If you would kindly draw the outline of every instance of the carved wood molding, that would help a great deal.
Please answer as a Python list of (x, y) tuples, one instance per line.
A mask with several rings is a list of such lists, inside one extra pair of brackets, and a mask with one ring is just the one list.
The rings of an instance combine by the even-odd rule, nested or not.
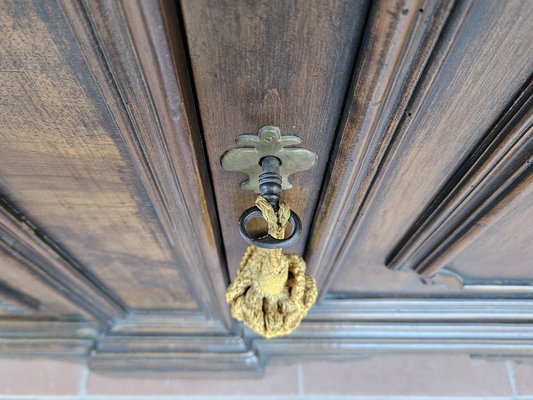
[(147, 334), (142, 336), (138, 335), (122, 335), (108, 336), (98, 343), (96, 352), (105, 353), (116, 353), (149, 352), (153, 353), (161, 352), (165, 353), (171, 349), (182, 352), (229, 352), (233, 353), (247, 351), (249, 350), (247, 344), (241, 336), (200, 336), (195, 334), (188, 336), (169, 336), (153, 335)]
[(251, 371), (263, 368), (271, 359), (279, 356), (287, 360), (292, 358), (349, 359), (369, 357), (380, 352), (401, 352), (407, 350), (417, 352), (450, 351), (488, 357), (503, 356), (533, 356), (533, 328), (525, 323), (533, 318), (533, 300), (467, 300), (327, 300), (315, 307), (298, 329), (289, 337), (266, 340), (247, 330), (231, 336), (217, 336), (157, 335), (153, 332), (140, 335), (124, 334), (110, 335), (99, 342), (91, 359), (91, 367), (97, 369), (202, 370)]
[[(39, 229), (4, 200), (0, 198), (0, 248), (11, 256), (18, 260), (43, 282), (72, 303), (78, 306), (83, 313), (104, 326), (110, 326), (115, 319), (124, 317), (126, 313), (126, 308), (107, 286), (72, 257), (64, 251)], [(33, 306), (39, 307), (35, 302), (31, 302)]]
[[(332, 153), (330, 167), (323, 184), (324, 191), (321, 196), (306, 254), (306, 258), (324, 296), (335, 271), (335, 267), (357, 233), (366, 205), (370, 202), (379, 185), (381, 174), (386, 168), (386, 163), (409, 123), (407, 107), (416, 108), (423, 100), (446, 55), (447, 50), (470, 7), (470, 2), (461, 2), (454, 6), (454, 2), (436, 2), (414, 1), (393, 3), (398, 12), (388, 13), (392, 3), (386, 1), (373, 3), (361, 51), (344, 115), (339, 128), (338, 140)], [(344, 240), (329, 240), (333, 233)], [(405, 18), (395, 17), (405, 11)], [(412, 100), (416, 92), (417, 98)]]
[(253, 347), (263, 360), (278, 356), (303, 358), (323, 358), (341, 359), (363, 357), (370, 357), (381, 352), (387, 353), (402, 352), (436, 352), (449, 351), (469, 354), (473, 356), (501, 357), (533, 357), (533, 327), (527, 324), (533, 316), (533, 302), (529, 300), (476, 300), (418, 300), (414, 301), (398, 300), (334, 300), (325, 302), (314, 310), (312, 314), (291, 337), (270, 341), (259, 339), (253, 339)]
[(185, 273), (198, 303), (208, 317), (223, 320), (228, 328), (232, 325), (229, 313), (223, 301), (227, 278), (217, 219), (203, 147), (199, 124), (196, 118), (194, 99), (177, 12), (173, 2), (142, 1), (107, 2), (103, 1), (86, 1), (78, 3), (63, 1), (62, 7), (82, 47), (88, 64), (115, 119), (128, 150), (132, 157), (169, 241), (177, 251), (180, 271)]
[(0, 355), (6, 357), (12, 356), (51, 357), (66, 357), (70, 358), (77, 357), (88, 357), (97, 337), (99, 331), (95, 325), (89, 322), (36, 320), (30, 321), (23, 321), (15, 320), (0, 320)]
[(15, 314), (35, 311), (39, 309), (40, 305), (39, 300), (28, 294), (23, 292), (18, 289), (13, 287), (0, 279), (0, 300), (8, 304), (8, 309), (6, 310), (3, 304), (0, 304), (0, 311), (8, 311), (12, 308)]
[[(412, 121), (411, 115), (425, 102), (432, 86), (472, 7), (472, 2), (457, 2), (453, 7), (449, 2), (444, 10), (426, 5), (421, 7), (425, 15), (435, 19), (428, 33), (422, 25), (402, 26), (399, 19), (386, 24), (387, 17), (376, 19), (380, 9), (378, 3), (372, 12), (361, 59), (358, 64), (347, 113), (341, 124), (338, 144), (333, 153), (335, 157), (318, 210), (314, 231), (307, 250), (309, 262), (322, 286), (323, 297), (338, 266), (346, 264), (348, 249), (353, 248), (359, 231), (368, 216), (367, 210), (378, 195), (385, 171), (393, 169), (395, 156), (404, 150), (407, 137)], [(531, 175), (529, 159), (531, 153), (529, 83), (507, 108), (507, 112), (498, 117), (492, 130), (485, 135), (434, 198), (385, 259), (384, 264), (394, 269), (412, 269), (425, 276), (431, 276), (453, 256), (505, 213), (504, 205), (520, 196)], [(375, 39), (372, 35), (373, 30), (380, 32), (392, 26), (392, 34), (411, 40), (390, 39), (383, 33)], [(385, 53), (392, 61), (385, 63), (377, 63)], [(334, 234), (346, 239), (339, 241), (327, 241)], [(503, 185), (496, 193), (492, 193), (497, 185)], [(411, 10), (414, 4), (409, 4), (404, 10)]]
[(454, 290), (459, 290), (469, 292), (474, 292), (496, 294), (530, 295), (533, 294), (533, 281), (524, 279), (501, 279), (473, 278), (464, 276), (451, 268), (444, 267), (440, 269), (430, 280), (431, 284), (441, 285)]
[[(87, 322), (49, 321), (0, 321), (0, 356), (65, 356), (88, 357), (91, 368), (114, 370), (179, 370), (256, 371), (264, 367), (271, 358), (281, 356), (285, 359), (319, 358), (334, 359), (368, 357), (381, 352), (399, 352), (408, 350), (416, 352), (449, 351), (487, 357), (506, 356), (533, 357), (533, 327), (527, 324), (533, 317), (533, 300), (491, 300), (471, 299), (455, 300), (428, 300), (328, 300), (315, 307), (297, 331), (289, 337), (265, 340), (246, 330), (232, 334), (223, 333), (223, 326), (219, 326), (219, 334), (214, 335), (207, 330), (201, 334), (176, 330), (178, 319), (188, 324), (194, 317), (161, 312), (157, 317), (140, 314), (132, 318), (147, 318), (152, 320), (151, 324), (146, 321), (142, 332), (138, 330), (139, 322), (121, 323), (107, 335), (101, 336), (93, 324)], [(167, 319), (176, 323), (165, 323)]]
[(198, 315), (180, 315), (176, 313), (161, 312), (157, 315), (152, 313), (138, 313), (128, 320), (121, 321), (104, 337), (95, 344), (95, 351), (90, 360), (91, 367), (97, 369), (205, 370), (257, 370), (261, 361), (251, 349), (249, 341), (244, 337), (243, 332), (228, 333), (222, 324), (211, 320), (211, 325), (206, 324), (205, 316)]
[[(344, 328), (346, 335), (333, 335), (329, 338), (312, 336), (268, 342), (262, 339), (254, 343), (255, 349), (263, 359), (282, 356), (286, 359), (292, 357), (299, 360), (307, 358), (332, 359), (344, 359), (367, 358), (380, 353), (392, 353), (419, 352), (427, 354), (429, 352), (452, 352), (466, 354), (473, 356), (514, 358), (518, 357), (529, 358), (533, 357), (533, 331), (521, 324), (514, 324), (502, 326), (484, 326), (482, 330), (478, 329), (480, 325), (458, 325), (450, 324), (438, 330), (433, 324), (407, 325), (397, 325), (365, 324), (364, 327), (356, 324), (346, 324)], [(359, 337), (346, 334), (357, 330), (361, 333)], [(319, 325), (307, 325), (311, 330)]]
[(451, 321), (468, 323), (472, 321), (482, 321), (490, 323), (501, 324), (508, 322), (529, 321), (533, 315), (533, 300), (529, 299), (516, 300), (476, 299), (414, 299), (410, 300), (400, 299), (350, 299), (340, 300), (326, 300), (312, 310), (307, 321), (315, 323), (323, 321), (325, 326), (320, 330), (334, 330), (335, 322), (343, 323), (348, 322), (398, 323), (442, 322), (443, 326)]
[(462, 249), (506, 213), (505, 205), (522, 194), (526, 185), (531, 185), (533, 144), (533, 76), (503, 114), (497, 118), (493, 127), (460, 165), (434, 199), (415, 222), (388, 257), (387, 266), (394, 269), (412, 269), (425, 276), (432, 276), (450, 260), (452, 256)]
[(153, 371), (170, 370), (193, 371), (212, 371), (216, 372), (225, 371), (255, 371), (261, 368), (259, 359), (253, 351), (235, 352), (175, 352), (168, 351), (159, 353), (149, 352), (133, 353), (129, 352), (121, 353), (98, 353), (92, 356), (89, 362), (90, 367), (93, 369), (118, 371), (119, 370), (136, 370), (145, 369)]
[(120, 335), (191, 335), (195, 333), (199, 335), (225, 335), (230, 334), (222, 321), (209, 318), (201, 311), (183, 311), (148, 310), (131, 312), (128, 317), (118, 321), (108, 333), (111, 335), (115, 334)]

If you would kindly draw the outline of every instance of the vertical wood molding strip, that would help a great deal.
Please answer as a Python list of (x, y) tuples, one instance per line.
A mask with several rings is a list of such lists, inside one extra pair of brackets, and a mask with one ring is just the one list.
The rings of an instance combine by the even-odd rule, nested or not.
[(115, 119), (129, 151), (137, 166), (143, 182), (166, 234), (180, 261), (178, 268), (185, 273), (199, 305), (208, 317), (223, 320), (229, 330), (231, 324), (228, 311), (223, 302), (226, 283), (225, 266), (219, 237), (216, 212), (214, 207), (198, 123), (195, 116), (194, 102), (176, 10), (172, 2), (140, 1), (109, 2), (89, 1), (78, 3), (63, 1), (62, 7), (84, 51), (86, 60)]
[(503, 206), (517, 196), (528, 192), (523, 189), (531, 184), (533, 144), (533, 81), (530, 79), (523, 91), (513, 101), (506, 112), (497, 119), (494, 125), (468, 158), (463, 162), (424, 212), (390, 255), (387, 264), (390, 269), (413, 269), (424, 276), (431, 276), (444, 266), (449, 259), (505, 214), (507, 208)]
[[(404, 120), (405, 110), (415, 92), (424, 92), (435, 75), (455, 32), (460, 26), (469, 9), (469, 2), (462, 3), (455, 11), (455, 18), (448, 20), (454, 3), (452, 1), (440, 2), (414, 0), (406, 2), (375, 1), (367, 24), (363, 45), (352, 82), (353, 86), (340, 127), (328, 174), (323, 184), (324, 190), (322, 194), (306, 252), (306, 258), (324, 296), (344, 250), (349, 247), (363, 216), (365, 205), (369, 201), (392, 144), (403, 133), (397, 129)], [(451, 38), (440, 42), (438, 52), (434, 51), (446, 23)], [(425, 85), (418, 84), (423, 72), (427, 75)], [(328, 240), (333, 234), (345, 240)], [(427, 67), (431, 59), (432, 66)]]

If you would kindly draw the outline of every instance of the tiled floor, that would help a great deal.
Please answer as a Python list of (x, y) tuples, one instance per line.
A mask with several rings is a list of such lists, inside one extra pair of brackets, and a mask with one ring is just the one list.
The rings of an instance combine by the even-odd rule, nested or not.
[(234, 374), (226, 371), (223, 375), (183, 373), (113, 373), (91, 372), (81, 363), (74, 361), (1, 359), (0, 364), (0, 399), (111, 399), (152, 399), (160, 397), (167, 399), (205, 399), (215, 397), (221, 399), (396, 399), (533, 399), (533, 364), (498, 360), (492, 361), (471, 358), (465, 355), (428, 354), (424, 355), (384, 355), (365, 360), (335, 362), (313, 361), (297, 364), (273, 362), (262, 376)]

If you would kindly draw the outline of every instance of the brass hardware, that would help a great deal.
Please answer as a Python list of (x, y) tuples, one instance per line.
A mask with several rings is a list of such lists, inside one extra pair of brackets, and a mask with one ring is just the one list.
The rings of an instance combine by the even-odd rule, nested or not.
[[(316, 300), (318, 291), (315, 279), (306, 273), (306, 264), (302, 257), (295, 254), (284, 254), (282, 249), (293, 245), (301, 235), (302, 225), (299, 217), (286, 202), (280, 200), (282, 189), (292, 188), (287, 178), (293, 173), (311, 168), (316, 163), (317, 157), (313, 152), (305, 149), (288, 147), (302, 142), (297, 136), (281, 136), (279, 128), (271, 125), (261, 128), (257, 136), (245, 135), (238, 138), (237, 143), (248, 147), (230, 150), (223, 155), (221, 163), (225, 170), (245, 172), (248, 176), (248, 180), (241, 183), (241, 188), (261, 193), (255, 200), (255, 206), (243, 212), (238, 222), (240, 234), (248, 244), (234, 280), (227, 290), (226, 299), (231, 306), (232, 316), (265, 337), (270, 338), (289, 334), (296, 328)], [(251, 218), (264, 218), (268, 226), (268, 234), (257, 238), (251, 237), (246, 230), (247, 223)], [(292, 233), (285, 239), (285, 228), (289, 222), (292, 226)]]
[[(242, 135), (236, 139), (237, 144), (247, 146), (226, 151), (221, 160), (222, 167), (228, 171), (238, 171), (246, 173), (249, 179), (241, 183), (241, 188), (245, 190), (252, 190), (262, 195), (272, 206), (277, 214), (282, 189), (289, 189), (293, 187), (287, 179), (291, 174), (309, 169), (316, 163), (317, 158), (316, 154), (306, 149), (287, 147), (292, 145), (301, 143), (301, 139), (293, 135), (282, 136), (278, 127), (272, 126), (265, 126), (259, 130), (258, 135)], [(297, 214), (291, 211), (289, 221), (292, 226), (292, 231), (288, 238), (278, 239), (268, 235), (258, 238), (251, 237), (246, 230), (246, 224), (250, 219), (263, 216), (261, 211), (257, 206), (245, 210), (238, 221), (240, 234), (247, 243), (261, 248), (274, 249), (288, 247), (294, 244), (300, 236), (302, 228), (301, 221)]]
[(287, 147), (299, 144), (302, 142), (299, 137), (291, 135), (282, 136), (278, 127), (272, 126), (265, 126), (259, 130), (258, 135), (241, 135), (236, 140), (237, 145), (244, 146), (227, 151), (221, 158), (221, 164), (224, 170), (229, 171), (237, 171), (242, 172), (248, 175), (248, 179), (240, 184), (243, 190), (252, 190), (257, 193), (260, 193), (259, 182), (259, 177), (262, 172), (260, 162), (264, 157), (273, 156), (280, 160), (279, 173), (282, 179), (281, 186), (283, 190), (291, 189), (292, 186), (288, 179), (292, 174), (310, 169), (317, 162), (317, 157), (315, 153), (306, 149), (301, 148)]
[[(299, 217), (295, 212), (291, 210), (289, 220), (292, 226), (292, 230), (288, 238), (278, 239), (269, 235), (258, 238), (251, 237), (248, 233), (246, 229), (247, 222), (251, 219), (263, 216), (262, 212), (256, 205), (246, 210), (240, 217), (238, 222), (240, 234), (248, 244), (263, 248), (272, 249), (290, 247), (299, 239), (302, 228), (301, 222)], [(260, 160), (262, 172), (259, 176), (259, 183), (260, 193), (271, 205), (276, 213), (278, 211), (281, 192), (282, 188), (281, 185), (282, 179), (279, 174), (280, 160), (274, 156), (266, 156)]]

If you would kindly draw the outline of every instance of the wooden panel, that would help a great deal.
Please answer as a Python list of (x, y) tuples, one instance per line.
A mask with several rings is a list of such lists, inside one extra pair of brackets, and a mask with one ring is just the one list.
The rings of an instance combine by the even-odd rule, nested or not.
[(431, 202), (453, 173), (458, 163), (465, 159), (482, 140), (513, 101), (528, 79), (533, 67), (532, 50), (533, 38), (529, 23), (532, 10), (528, 2), (494, 2), (489, 5), (484, 0), (471, 4), (461, 3), (454, 9), (408, 105), (402, 119), (393, 132), (392, 140), (373, 174), (370, 187), (364, 191), (364, 200), (358, 209), (357, 218), (348, 222), (352, 228), (343, 244), (344, 250), (336, 258), (340, 272), (334, 277), (333, 291), (354, 293), (391, 292), (397, 294), (414, 291), (416, 287), (406, 286), (401, 274), (392, 273), (384, 269), (387, 257), (404, 234), (417, 219), (421, 211)]
[(295, 175), (293, 179), (294, 188), (282, 195), (302, 218), (304, 226), (302, 239), (292, 250), (298, 252), (303, 250), (321, 185), (331, 145), (342, 108), (344, 95), (348, 87), (362, 28), (367, 12), (366, 2), (355, 0), (329, 1), (264, 1), (256, 2), (192, 1), (186, 0), (181, 3), (202, 123), (217, 202), (226, 253), (230, 272), (234, 273), (246, 246), (235, 227), (240, 214), (254, 203), (255, 193), (240, 191), (239, 184), (244, 177), (236, 173), (230, 174), (221, 169), (219, 159), (225, 151), (235, 147), (234, 139), (240, 134), (255, 133), (264, 125), (278, 125), (283, 132), (298, 135), (303, 139), (303, 146), (318, 153), (318, 163), (311, 171)]
[(468, 236), (463, 238), (467, 243), (450, 255), (446, 264), (461, 275), (479, 283), (486, 281), (494, 283), (498, 282), (502, 284), (533, 285), (533, 174), (532, 177), (519, 188), (519, 196), (493, 212), (503, 214), (495, 221), (490, 221), (490, 215), (485, 216), (478, 224), (484, 230), (477, 232), (469, 232)]
[[(381, 1), (373, 3), (354, 77), (354, 86), (351, 92), (345, 115), (341, 123), (341, 133), (334, 150), (328, 178), (314, 224), (306, 254), (308, 263), (322, 290), (337, 267), (337, 257), (345, 244), (344, 240), (357, 225), (364, 203), (399, 123), (403, 117), (408, 103), (422, 74), (452, 7), (453, 2), (416, 1), (402, 2)], [(402, 286), (413, 288), (418, 286), (418, 281), (403, 275), (394, 279), (400, 279)], [(454, 20), (460, 20), (460, 14), (465, 13), (468, 7), (455, 10)], [(383, 273), (379, 271), (366, 270), (365, 275)], [(340, 239), (331, 240), (332, 236)]]
[[(49, 302), (60, 296), (65, 300), (77, 306), (77, 314), (81, 313), (105, 325), (109, 324), (116, 318), (123, 316), (125, 312), (125, 307), (120, 300), (110, 291), (106, 285), (95, 277), (83, 270), (83, 267), (54, 244), (44, 234), (4, 201), (0, 199), (0, 248), (6, 259), (6, 263), (3, 273), (3, 278), (9, 282), (19, 291), (28, 290), (30, 284), (36, 284), (35, 291), (29, 293), (39, 293), (43, 284), (56, 292), (56, 297), (49, 291), (42, 294), (46, 295), (41, 301), (45, 303)], [(11, 271), (10, 267), (17, 267), (16, 271)], [(8, 254), (12, 259), (8, 259)]]
[[(110, 369), (257, 370), (272, 356), (347, 358), (393, 351), (456, 351), (493, 356), (533, 354), (532, 300), (326, 300), (316, 305), (298, 330), (290, 337), (267, 341), (230, 323), (223, 295), (227, 277), (210, 178), (212, 173), (230, 267), (233, 271), (244, 247), (234, 228), (237, 217), (254, 199), (237, 188), (241, 177), (220, 171), (218, 159), (240, 133), (253, 133), (263, 124), (276, 123), (288, 132), (297, 134), (321, 157), (319, 166), (294, 180), (296, 189), (286, 194), (309, 228), (323, 178), (327, 181), (307, 249), (311, 268), (324, 285), (342, 265), (333, 287), (354, 296), (407, 296), (429, 291), (416, 276), (383, 269), (384, 263), (429, 271), (444, 265), (489, 279), (505, 259), (490, 258), (495, 243), (514, 255), (520, 277), (527, 276), (529, 235), (519, 234), (502, 242), (497, 235), (527, 231), (531, 212), (531, 86), (531, 38), (527, 3), (442, 2), (418, 0), (372, 2), (369, 21), (365, 1), (238, 3), (183, 0), (183, 8), (203, 124), (195, 118), (196, 108), (178, 13), (173, 3), (154, 0), (5, 2), (0, 5), (0, 33), (9, 40), (0, 52), (0, 124), (0, 190), (3, 205), (0, 209), (0, 353), (16, 355), (91, 355), (92, 367)], [(442, 235), (445, 252), (424, 244), (431, 235)], [(431, 294), (460, 296), (441, 285), (434, 285)], [(485, 257), (486, 270), (471, 268), (476, 257)], [(341, 114), (341, 122), (330, 165), (326, 166)], [(207, 166), (202, 143), (202, 124), (210, 158)], [(104, 333), (85, 317), (108, 323)], [(363, 46), (357, 57), (363, 23), (367, 27)], [(401, 239), (414, 231), (413, 241)], [(342, 104), (349, 88), (349, 102)]]
[[(1, 278), (2, 282), (1, 286), (5, 285), (15, 291), (15, 296), (21, 299), (23, 303), (26, 303), (26, 314), (34, 315), (38, 313), (40, 316), (55, 317), (62, 317), (88, 315), (81, 308), (81, 310), (61, 296), (51, 288), (41, 281), (20, 261), (9, 255), (2, 249), (0, 249), (0, 264), (2, 269)], [(29, 299), (24, 300), (25, 296)]]
[(129, 307), (138, 308), (189, 309), (198, 307), (178, 270), (177, 259), (163, 231), (152, 204), (136, 172), (135, 166), (125, 150), (125, 144), (82, 54), (82, 50), (57, 2), (32, 2), (6, 1), (1, 3), (0, 30), (3, 41), (0, 51), (0, 86), (2, 91), (0, 109), (0, 193), (14, 204), (77, 262), (107, 284)]
[[(63, 8), (83, 50), (86, 59), (119, 128), (127, 149), (135, 164), (166, 236), (176, 251), (176, 265), (187, 279), (188, 288), (193, 293), (206, 317), (222, 320), (229, 328), (230, 318), (224, 299), (227, 275), (209, 175), (204, 153), (189, 75), (188, 66), (176, 8), (173, 2), (145, 1), (128, 1), (123, 2), (93, 1), (79, 3), (63, 1)], [(110, 73), (114, 84), (107, 85)]]
[[(508, 203), (516, 203), (531, 191), (531, 174), (533, 167), (530, 163), (533, 152), (533, 80), (530, 80), (521, 92), (478, 145), (474, 147), (471, 154), (460, 164), (437, 196), (429, 205), (389, 256), (388, 266), (394, 268), (411, 268), (426, 276), (430, 276), (443, 267), (458, 250), (467, 246), (487, 227), (512, 208)], [(513, 252), (501, 254), (509, 258), (508, 263), (512, 264)], [(471, 268), (481, 267), (482, 263), (473, 262)], [(520, 233), (527, 236), (527, 228)], [(533, 252), (529, 255), (533, 258)]]
[(40, 309), (40, 302), (35, 298), (19, 290), (0, 279), (0, 316), (4, 317), (8, 316), (23, 315), (28, 315)]

